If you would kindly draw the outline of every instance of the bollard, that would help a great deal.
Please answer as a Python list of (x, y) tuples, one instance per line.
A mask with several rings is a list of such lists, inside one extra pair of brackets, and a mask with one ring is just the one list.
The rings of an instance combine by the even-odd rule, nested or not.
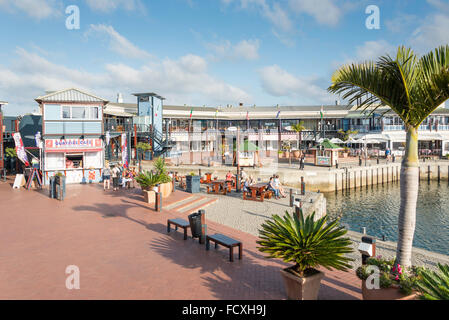
[(430, 183), (430, 174), (431, 172), (430, 165), (428, 165), (428, 183)]
[(200, 210), (197, 212), (201, 214), (201, 231), (200, 244), (204, 244), (206, 239), (207, 231), (207, 227), (205, 217), (205, 210)]
[(294, 202), (293, 189), (290, 188), (290, 207), (293, 207), (294, 206)]
[(362, 166), (362, 159), (360, 155), (359, 158), (359, 166)]
[(304, 179), (304, 177), (301, 177), (301, 195), (305, 195), (306, 191), (306, 187)]
[(439, 184), (441, 179), (440, 178), (440, 165), (438, 165), (438, 182)]
[(158, 192), (156, 192), (155, 207), (155, 211), (157, 212), (161, 212), (162, 206), (162, 193)]
[(375, 239), (371, 237), (366, 236), (362, 237), (362, 242), (360, 243), (359, 250), (361, 252), (362, 256), (362, 265), (366, 265), (366, 260), (371, 257), (374, 257), (376, 254), (376, 239)]

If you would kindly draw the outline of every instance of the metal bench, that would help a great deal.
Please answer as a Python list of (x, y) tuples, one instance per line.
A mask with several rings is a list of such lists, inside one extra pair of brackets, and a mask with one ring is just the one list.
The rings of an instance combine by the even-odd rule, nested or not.
[(174, 225), (177, 232), (179, 226), (181, 228), (184, 230), (184, 240), (187, 240), (187, 229), (190, 228), (190, 224), (188, 221), (181, 219), (177, 218), (179, 219), (168, 219), (167, 222), (167, 232), (170, 233), (171, 229), (171, 225)]
[(239, 248), (239, 258), (241, 261), (242, 257), (242, 243), (239, 241), (226, 236), (221, 234), (216, 234), (208, 236), (207, 234), (206, 238), (206, 250), (210, 250), (210, 241), (213, 241), (215, 244), (215, 249), (217, 249), (219, 244), (230, 249), (230, 262), (233, 262), (233, 248), (238, 246)]

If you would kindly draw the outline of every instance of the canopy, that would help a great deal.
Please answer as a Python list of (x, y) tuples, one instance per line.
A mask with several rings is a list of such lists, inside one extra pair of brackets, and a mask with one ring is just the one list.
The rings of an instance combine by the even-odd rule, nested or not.
[(334, 138), (329, 141), (336, 144), (344, 143), (344, 141), (338, 138)]
[[(325, 140), (319, 144), (325, 149), (328, 150), (342, 150), (343, 148), (333, 143), (327, 139), (323, 139)], [(318, 148), (313, 148), (316, 149)]]
[[(245, 140), (241, 145), (240, 143), (239, 150), (241, 152), (254, 152), (259, 151), (259, 148), (253, 143), (248, 140)], [(236, 149), (236, 145), (234, 145), (234, 152)]]

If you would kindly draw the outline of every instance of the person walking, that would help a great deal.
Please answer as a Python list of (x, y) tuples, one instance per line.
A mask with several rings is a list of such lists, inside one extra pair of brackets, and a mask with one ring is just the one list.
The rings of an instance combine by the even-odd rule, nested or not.
[(116, 191), (118, 189), (119, 185), (119, 176), (121, 172), (118, 166), (114, 166), (111, 171), (112, 178), (113, 182), (113, 190)]
[(104, 191), (105, 191), (107, 187), (108, 191), (110, 188), (111, 170), (108, 163), (107, 162), (103, 171), (103, 177)]
[(300, 159), (300, 170), (304, 170), (304, 167), (305, 157), (303, 152)]

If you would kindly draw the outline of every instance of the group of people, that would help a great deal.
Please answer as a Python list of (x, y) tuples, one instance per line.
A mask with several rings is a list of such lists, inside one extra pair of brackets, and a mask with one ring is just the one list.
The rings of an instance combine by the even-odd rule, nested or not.
[[(270, 179), (267, 185), (267, 190), (271, 191), (274, 193), (275, 197), (277, 200), (281, 198), (286, 198), (286, 195), (283, 187), (280, 181), (279, 176), (279, 175), (274, 174)], [(256, 183), (252, 175), (248, 176), (247, 176), (245, 172), (245, 178), (243, 176), (244, 170), (242, 173), (242, 179), (244, 178), (243, 191), (246, 192), (250, 192), (250, 186)]]
[(110, 182), (112, 177), (113, 191), (117, 191), (121, 185), (122, 189), (128, 186), (128, 188), (134, 187), (134, 180), (137, 175), (135, 169), (124, 168), (122, 164), (120, 163), (111, 166), (107, 163), (103, 171), (103, 182), (104, 190), (110, 189)]

